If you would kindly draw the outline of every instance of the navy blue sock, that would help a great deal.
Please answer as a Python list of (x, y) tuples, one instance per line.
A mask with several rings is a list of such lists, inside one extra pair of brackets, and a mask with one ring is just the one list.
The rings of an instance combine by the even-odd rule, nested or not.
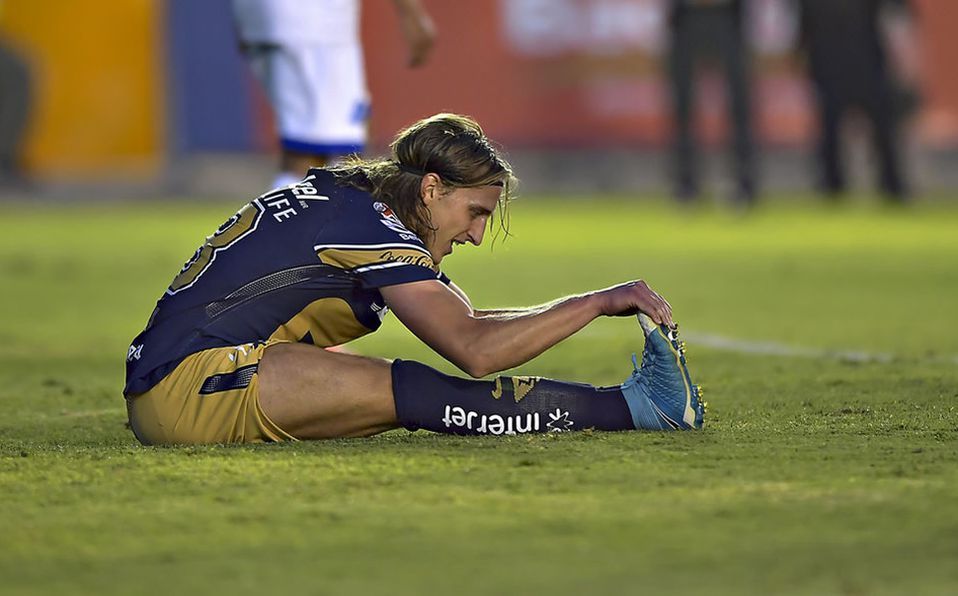
[(508, 434), (569, 431), (591, 428), (599, 430), (634, 430), (633, 419), (619, 386), (600, 388), (585, 384), (571, 383), (535, 377), (497, 377), (494, 381), (474, 380), (446, 375), (417, 362), (397, 360), (392, 363), (392, 384), (398, 420), (404, 428), (411, 430), (424, 429), (447, 434)]

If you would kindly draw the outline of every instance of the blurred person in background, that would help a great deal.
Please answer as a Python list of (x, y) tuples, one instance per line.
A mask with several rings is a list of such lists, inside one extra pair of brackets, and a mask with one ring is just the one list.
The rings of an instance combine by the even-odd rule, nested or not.
[[(904, 203), (908, 195), (908, 185), (901, 165), (899, 127), (902, 117), (915, 109), (918, 95), (897, 79), (893, 72), (883, 21), (888, 14), (884, 9), (897, 9), (899, 16), (910, 22), (910, 7), (907, 0), (798, 0), (800, 15), (800, 37), (811, 80), (815, 89), (819, 114), (819, 136), (817, 154), (819, 169), (819, 188), (825, 194), (835, 197), (846, 191), (847, 183), (841, 155), (840, 136), (843, 117), (852, 109), (859, 109), (871, 123), (873, 143), (879, 170), (879, 188), (887, 200)], [(903, 38), (904, 45), (913, 42), (913, 36), (906, 34)]]
[(671, 43), (669, 70), (673, 101), (675, 168), (675, 195), (681, 202), (689, 201), (697, 197), (700, 191), (697, 158), (698, 151), (692, 130), (695, 70), (698, 64), (710, 57), (721, 64), (725, 75), (728, 105), (732, 131), (731, 144), (734, 157), (734, 183), (733, 200), (742, 205), (752, 205), (756, 195), (753, 158), (753, 142), (750, 122), (749, 61), (745, 22), (745, 0), (669, 0), (668, 15), (671, 31)]
[[(27, 184), (21, 161), (20, 153), (30, 109), (31, 87), (29, 68), (27, 63), (15, 50), (0, 39), (0, 190), (5, 189), (20, 190)], [(0, 1), (0, 19), (2, 19), (3, 5)]]
[[(344, 155), (363, 152), (366, 140), (369, 103), (360, 37), (360, 0), (233, 0), (233, 10), (241, 49), (254, 74), (264, 87), (273, 109), (281, 145), (280, 172), (274, 182), (274, 188), (299, 181), (309, 167), (326, 165)], [(393, 0), (409, 50), (409, 67), (418, 67), (426, 61), (436, 35), (434, 24), (418, 0)]]

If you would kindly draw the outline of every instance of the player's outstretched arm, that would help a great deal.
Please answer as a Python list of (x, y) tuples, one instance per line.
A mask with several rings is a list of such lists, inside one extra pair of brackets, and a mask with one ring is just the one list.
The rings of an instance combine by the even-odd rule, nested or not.
[(457, 292), (438, 281), (426, 281), (386, 287), (381, 289), (386, 302), (400, 320), (418, 337), (438, 353), (467, 373), (477, 378), (525, 363), (578, 331), (599, 316), (632, 314), (643, 311), (658, 323), (672, 324), (671, 309), (667, 302), (642, 281), (631, 282), (585, 294), (566, 297), (541, 306), (503, 311), (474, 311), (462, 290)]

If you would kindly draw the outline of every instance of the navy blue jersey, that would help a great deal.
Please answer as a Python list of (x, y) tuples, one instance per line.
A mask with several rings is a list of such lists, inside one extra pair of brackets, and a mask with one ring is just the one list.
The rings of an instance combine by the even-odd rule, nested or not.
[(427, 280), (449, 281), (438, 270), (421, 239), (405, 227), (390, 208), (363, 191), (337, 185), (329, 172), (313, 168), (301, 183), (267, 193), (243, 207), (215, 231), (189, 259), (159, 301), (145, 329), (133, 341), (128, 351), (125, 394), (139, 394), (151, 388), (189, 355), (205, 349), (263, 342), (273, 339), (307, 342), (323, 347), (341, 344), (378, 329), (387, 308), (378, 289), (385, 286)]

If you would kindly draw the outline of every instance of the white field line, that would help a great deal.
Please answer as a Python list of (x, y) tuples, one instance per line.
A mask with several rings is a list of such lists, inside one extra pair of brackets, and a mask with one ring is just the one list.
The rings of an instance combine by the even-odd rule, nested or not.
[[(863, 350), (831, 349), (812, 348), (789, 345), (773, 341), (740, 339), (713, 334), (680, 331), (680, 338), (693, 346), (702, 346), (717, 350), (742, 354), (835, 360), (868, 363), (887, 363), (905, 358), (889, 352), (871, 352)], [(958, 355), (942, 355), (940, 356), (928, 356), (920, 359), (930, 362), (954, 364), (958, 365)]]
[(896, 359), (895, 355), (887, 352), (870, 352), (858, 350), (831, 350), (794, 346), (766, 340), (748, 340), (704, 333), (686, 332), (680, 332), (680, 338), (695, 346), (702, 346), (717, 350), (742, 354), (779, 356), (786, 357), (840, 360), (858, 362), (870, 362), (887, 363)]
[[(864, 350), (814, 348), (790, 345), (771, 340), (751, 340), (708, 333), (702, 333), (680, 329), (679, 339), (685, 341), (692, 348), (703, 347), (720, 351), (747, 355), (818, 359), (865, 363), (888, 363), (898, 360), (907, 360), (910, 358), (888, 352), (872, 352)], [(926, 356), (910, 359), (918, 359), (934, 363), (944, 363), (958, 365), (958, 354), (950, 355)], [(586, 334), (592, 336), (610, 336), (610, 332), (604, 329), (586, 330)]]

